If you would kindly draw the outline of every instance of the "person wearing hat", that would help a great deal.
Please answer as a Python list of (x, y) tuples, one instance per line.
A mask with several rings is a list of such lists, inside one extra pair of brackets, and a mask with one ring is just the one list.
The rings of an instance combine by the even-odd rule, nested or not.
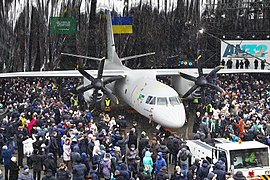
[(13, 156), (11, 159), (9, 166), (10, 170), (9, 180), (16, 180), (18, 179), (19, 167), (17, 163), (17, 158)]
[(140, 138), (138, 147), (139, 157), (141, 158), (141, 162), (142, 162), (143, 156), (142, 151), (143, 153), (143, 149), (149, 144), (149, 138), (150, 137), (146, 136), (146, 132), (144, 131), (141, 132), (141, 136)]
[(23, 169), (24, 169), (22, 173), (20, 174), (19, 175), (18, 180), (34, 180), (33, 176), (29, 171), (29, 166), (27, 165), (25, 165)]
[(81, 152), (81, 161), (83, 165), (84, 163), (87, 169), (87, 172), (90, 172), (90, 166), (87, 155), (84, 151), (82, 154)]
[(234, 175), (234, 177), (233, 175), (234, 180), (246, 180), (246, 177), (244, 176), (242, 171), (237, 171)]
[(13, 140), (12, 142), (12, 144), (11, 148), (8, 148), (7, 144), (6, 146), (5, 144), (2, 148), (2, 156), (4, 160), (5, 174), (5, 179), (8, 180), (9, 166), (11, 158), (15, 148), (15, 144)]

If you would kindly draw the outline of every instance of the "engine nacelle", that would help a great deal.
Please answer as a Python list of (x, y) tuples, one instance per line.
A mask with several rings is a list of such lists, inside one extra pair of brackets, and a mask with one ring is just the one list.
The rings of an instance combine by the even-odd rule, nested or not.
[[(179, 76), (172, 76), (172, 85), (175, 90), (179, 93), (180, 97), (182, 97), (189, 89), (193, 87), (195, 83), (194, 82), (181, 77), (181, 75)], [(187, 98), (191, 99), (195, 98), (199, 98), (201, 97), (199, 89), (197, 90), (189, 96)], [(198, 75), (198, 74), (192, 71), (191, 71), (187, 74), (193, 75), (191, 76), (197, 77)]]
[[(87, 103), (91, 103), (93, 100), (93, 93), (94, 89), (90, 89), (92, 90), (89, 90), (85, 92), (84, 93), (84, 98)], [(103, 93), (100, 89), (98, 92), (97, 101), (101, 101), (103, 96)]]

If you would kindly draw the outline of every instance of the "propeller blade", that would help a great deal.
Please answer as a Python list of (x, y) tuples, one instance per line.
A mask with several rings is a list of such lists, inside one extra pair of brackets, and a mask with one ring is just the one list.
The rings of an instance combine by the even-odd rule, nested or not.
[(211, 83), (207, 83), (207, 86), (210, 87), (211, 87), (220, 92), (223, 93), (225, 92), (222, 88), (218, 86)]
[(103, 83), (105, 85), (120, 79), (122, 79), (126, 76), (114, 76), (116, 77), (111, 77), (105, 80)]
[(182, 98), (186, 98), (187, 97), (195, 91), (199, 86), (197, 85), (195, 85), (187, 91), (183, 96)]
[(93, 85), (91, 84), (83, 87), (81, 87), (77, 88), (76, 91), (77, 93), (81, 93), (89, 90), (93, 88)]
[(117, 104), (119, 104), (118, 98), (114, 95), (110, 89), (106, 87), (103, 87), (102, 89), (103, 93), (105, 93), (111, 100)]
[(201, 99), (202, 107), (204, 107), (206, 103), (206, 99), (205, 88), (203, 85), (201, 88)]
[(96, 106), (97, 102), (98, 90), (99, 89), (94, 89), (92, 96), (91, 109), (94, 110)]
[(197, 80), (197, 78), (187, 74), (183, 73), (179, 73), (181, 77), (182, 77), (191, 81), (192, 81), (196, 82)]
[(97, 78), (100, 79), (102, 78), (103, 71), (104, 67), (105, 61), (106, 58), (104, 56), (101, 60), (100, 65), (99, 63), (98, 74)]
[(220, 70), (224, 68), (224, 66), (218, 66), (214, 68), (206, 77), (206, 78), (210, 77), (214, 75)]
[(203, 69), (200, 67), (198, 67), (198, 71), (200, 77), (201, 76), (203, 75)]
[(84, 69), (80, 68), (77, 70), (86, 78), (92, 82), (94, 82), (95, 78), (86, 72)]

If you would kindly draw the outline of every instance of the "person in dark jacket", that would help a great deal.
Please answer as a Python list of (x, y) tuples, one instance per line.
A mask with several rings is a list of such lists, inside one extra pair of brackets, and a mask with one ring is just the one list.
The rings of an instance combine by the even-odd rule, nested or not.
[(79, 146), (75, 145), (73, 148), (73, 152), (72, 150), (71, 155), (72, 167), (75, 163), (76, 165), (77, 160), (81, 158)]
[(237, 171), (233, 177), (234, 180), (246, 180), (246, 177), (244, 176), (242, 171)]
[(163, 166), (156, 176), (156, 180), (165, 180), (169, 179), (169, 175), (167, 169), (167, 167), (165, 166)]
[(123, 156), (122, 160), (124, 161), (125, 160), (126, 152), (126, 144), (128, 143), (128, 139), (125, 139), (124, 136), (121, 136), (117, 142), (116, 141), (116, 145), (120, 147), (121, 152)]
[(226, 171), (222, 170), (222, 168), (220, 164), (216, 164), (215, 166), (215, 170), (212, 172), (217, 175), (217, 179), (220, 180), (226, 180)]
[(59, 168), (57, 171), (56, 178), (57, 176), (57, 180), (70, 180), (71, 176), (70, 172), (65, 164), (66, 163), (60, 163)]
[(29, 171), (29, 166), (25, 165), (24, 167), (24, 171), (19, 175), (18, 180), (34, 180), (33, 176)]
[(81, 180), (86, 178), (84, 177), (88, 174), (87, 169), (85, 165), (81, 163), (80, 159), (77, 159), (77, 160), (76, 164), (73, 165), (72, 170), (73, 180)]
[(50, 169), (49, 169), (45, 172), (47, 173), (43, 176), (42, 180), (56, 180), (55, 176), (53, 175), (53, 171)]
[(141, 134), (141, 136), (139, 142), (138, 150), (139, 152), (139, 157), (141, 158), (141, 162), (143, 158), (144, 157), (142, 153), (143, 149), (149, 144), (149, 138), (147, 137), (145, 132), (143, 131)]
[(40, 180), (41, 176), (42, 166), (43, 166), (42, 162), (44, 157), (44, 155), (39, 155), (39, 153), (38, 149), (34, 149), (33, 153), (30, 157), (31, 163), (32, 161), (33, 171), (33, 175), (35, 180)]
[(19, 170), (19, 166), (18, 166), (16, 157), (12, 157), (10, 162), (9, 167), (10, 171), (9, 180), (18, 180), (18, 173), (20, 169)]
[(130, 178), (130, 176), (127, 165), (125, 163), (121, 163), (120, 166), (120, 170), (119, 170), (121, 177), (122, 175), (125, 179), (129, 180)]
[(82, 153), (81, 157), (81, 161), (83, 165), (84, 163), (87, 169), (87, 175), (90, 171), (90, 166), (86, 153)]
[(8, 180), (9, 166), (10, 161), (15, 147), (15, 145), (13, 141), (12, 144), (11, 148), (7, 148), (9, 147), (5, 145), (4, 147), (3, 145), (2, 152), (2, 156), (4, 160), (5, 174), (5, 180)]
[(202, 179), (207, 178), (209, 171), (210, 167), (210, 163), (205, 159), (204, 158), (202, 165), (199, 169), (197, 173), (197, 178), (200, 180), (204, 180)]
[[(110, 180), (124, 180), (126, 179), (122, 176), (121, 176), (119, 171), (117, 169), (114, 174), (112, 179)], [(143, 180), (143, 179), (142, 178), (142, 180)]]
[(137, 149), (137, 135), (133, 132), (135, 131), (131, 129), (128, 136), (128, 148), (130, 149), (132, 144), (136, 145), (135, 146), (135, 149)]
[(176, 166), (175, 169), (174, 173), (172, 174), (170, 180), (180, 180), (181, 178), (181, 170), (180, 166)]
[(127, 160), (128, 168), (132, 175), (133, 176), (135, 174), (137, 174), (137, 165), (136, 160), (139, 156), (137, 154), (137, 150), (136, 152), (135, 146), (136, 145), (132, 144), (127, 154)]
[(52, 173), (54, 177), (57, 170), (57, 165), (55, 164), (54, 155), (51, 153), (49, 153), (47, 158), (44, 162), (45, 168), (45, 172), (50, 169), (52, 172)]
[(97, 174), (97, 167), (93, 167), (90, 171), (90, 176), (92, 179), (93, 180), (99, 180), (100, 179), (98, 175)]
[(162, 152), (162, 156), (165, 161), (166, 161), (166, 162), (168, 166), (168, 155), (170, 151), (169, 150), (165, 143), (166, 142), (161, 142), (158, 150), (160, 152)]

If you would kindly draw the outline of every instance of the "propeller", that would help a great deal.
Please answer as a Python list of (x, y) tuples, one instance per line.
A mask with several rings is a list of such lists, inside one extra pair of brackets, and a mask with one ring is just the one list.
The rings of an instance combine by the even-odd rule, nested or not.
[(119, 104), (119, 102), (117, 98), (108, 87), (107, 89), (106, 85), (110, 83), (123, 78), (123, 76), (118, 76), (110, 77), (107, 79), (103, 81), (103, 73), (105, 61), (105, 57), (101, 59), (100, 62), (98, 69), (97, 77), (96, 78), (91, 75), (84, 70), (84, 69), (79, 67), (78, 71), (87, 79), (92, 83), (86, 86), (80, 86), (76, 89), (76, 93), (83, 93), (91, 89), (93, 89), (92, 100), (93, 109), (94, 109), (96, 104), (99, 93), (98, 93), (100, 89), (104, 94), (105, 94), (114, 102), (117, 104)]
[(195, 82), (195, 85), (184, 94), (183, 97), (184, 98), (188, 97), (190, 95), (199, 88), (201, 88), (202, 95), (207, 87), (212, 88), (222, 93), (224, 92), (224, 90), (216, 85), (209, 82), (210, 77), (211, 77), (217, 73), (220, 70), (224, 68), (224, 66), (218, 66), (213, 69), (208, 75), (204, 75), (201, 67), (199, 65), (198, 68), (199, 75), (198, 77), (194, 77), (190, 75), (184, 73), (180, 73), (180, 77), (181, 76), (186, 79), (191, 81)]

